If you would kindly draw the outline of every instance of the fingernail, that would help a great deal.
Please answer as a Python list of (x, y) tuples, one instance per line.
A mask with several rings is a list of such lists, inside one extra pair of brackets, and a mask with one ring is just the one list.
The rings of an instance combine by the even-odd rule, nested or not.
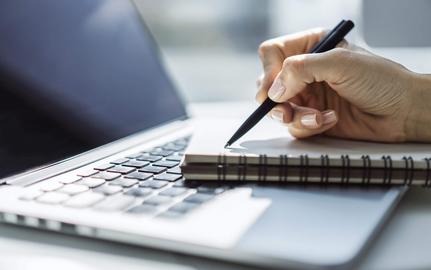
[(280, 97), (282, 96), (285, 91), (285, 87), (282, 85), (281, 80), (277, 78), (273, 83), (268, 92), (268, 96), (273, 100), (275, 101)]
[(317, 119), (317, 115), (315, 114), (305, 114), (307, 115), (303, 115), (300, 120), (302, 125), (304, 125), (306, 127), (314, 128), (318, 127)]
[(326, 111), (328, 112), (324, 112), (322, 113), (323, 119), (323, 124), (329, 124), (335, 122), (337, 119), (337, 115), (336, 117), (335, 111)]
[(273, 110), (271, 113), (271, 117), (275, 120), (277, 120), (279, 122), (283, 122), (284, 116), (283, 112), (278, 110)]

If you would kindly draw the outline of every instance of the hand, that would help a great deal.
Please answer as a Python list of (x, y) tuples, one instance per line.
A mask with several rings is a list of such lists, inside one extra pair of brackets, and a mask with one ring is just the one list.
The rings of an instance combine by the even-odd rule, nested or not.
[(258, 81), (257, 101), (261, 103), (269, 96), (273, 100), (280, 103), (269, 113), (272, 118), (286, 124), (291, 134), (299, 139), (319, 134), (343, 138), (387, 142), (422, 141), (431, 141), (431, 101), (431, 80), (429, 76), (414, 73), (398, 64), (343, 41), (334, 49), (327, 52), (315, 54), (305, 54), (324, 36), (324, 31), (317, 29), (265, 41), (259, 48), (259, 53), (263, 66), (264, 73)]

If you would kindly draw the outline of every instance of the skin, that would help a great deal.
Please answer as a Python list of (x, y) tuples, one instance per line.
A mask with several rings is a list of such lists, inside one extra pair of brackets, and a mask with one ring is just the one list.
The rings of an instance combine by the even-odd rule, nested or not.
[(306, 54), (326, 33), (321, 29), (315, 29), (269, 40), (262, 43), (259, 49), (259, 54), (264, 71), (258, 82), (258, 92), (255, 99), (261, 104), (268, 96), (279, 104), (269, 114), (272, 118), (285, 124), (292, 135), (298, 138), (305, 138), (319, 134), (348, 139), (387, 142), (404, 142), (408, 141), (423, 142), (431, 142), (431, 76), (412, 72), (401, 65), (343, 41), (334, 49), (324, 53), (314, 54)]

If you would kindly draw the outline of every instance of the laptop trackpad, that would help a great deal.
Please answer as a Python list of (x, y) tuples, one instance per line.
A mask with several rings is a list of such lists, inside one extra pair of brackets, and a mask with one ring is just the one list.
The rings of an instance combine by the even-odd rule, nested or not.
[(253, 196), (271, 198), (272, 202), (270, 206), (255, 224), (243, 236), (235, 248), (258, 254), (263, 254), (269, 257), (288, 259), (294, 262), (323, 265), (330, 265), (344, 263), (355, 257), (376, 228), (395, 201), (402, 190), (385, 188), (376, 189), (353, 187), (346, 188), (334, 187), (289, 187), (283, 188), (259, 187), (255, 186)]

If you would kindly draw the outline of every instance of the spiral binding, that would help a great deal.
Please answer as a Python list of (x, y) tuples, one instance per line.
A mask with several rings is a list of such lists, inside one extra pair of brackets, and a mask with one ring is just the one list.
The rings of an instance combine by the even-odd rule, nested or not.
[(408, 159), (410, 162), (410, 168), (409, 181), (409, 185), (412, 185), (414, 177), (414, 161), (412, 157), (410, 156), (409, 155)]
[(259, 154), (259, 158), (258, 175), (258, 181), (266, 181), (267, 173), (267, 155), (263, 154), (261, 154), (260, 156)]
[(430, 187), (430, 159), (428, 158), (423, 159), (425, 160), (427, 165), (426, 176), (424, 187)]
[(225, 181), (226, 179), (227, 161), (226, 155), (219, 154), (218, 157), (217, 174), (217, 178), (220, 182), (220, 180)]
[(404, 156), (403, 158), (405, 166), (406, 167), (404, 171), (404, 184), (405, 186), (409, 186), (413, 183), (414, 171), (414, 161), (412, 157), (410, 156), (406, 157)]
[(330, 160), (328, 155), (321, 155), (320, 157), (321, 161), (320, 174), (320, 182), (323, 183), (328, 183), (329, 181)]
[(350, 179), (350, 160), (348, 155), (342, 155), (341, 158), (342, 164), (341, 181), (339, 181), (343, 184), (348, 184)]
[(247, 157), (243, 154), (241, 155), (239, 155), (238, 166), (238, 181), (245, 181), (247, 177)]
[(289, 168), (288, 160), (288, 156), (286, 155), (280, 155), (279, 158), (280, 163), (279, 170), (279, 181), (287, 182), (288, 180), (288, 166)]
[(383, 180), (383, 184), (390, 184), (392, 179), (392, 170), (391, 172), (392, 166), (392, 160), (390, 156), (382, 156), (382, 160), (384, 161), (384, 165)]
[[(404, 168), (402, 184), (408, 186), (412, 185), (415, 178), (415, 162), (412, 156), (403, 156)], [(384, 155), (380, 158), (383, 162), (383, 173), (382, 184), (387, 185), (391, 185), (393, 181), (393, 161), (390, 155)], [(361, 155), (362, 165), (362, 177), (361, 184), (368, 185), (371, 183), (372, 175), (372, 161), (369, 155)], [(351, 180), (351, 158), (347, 155), (341, 155), (341, 175), (340, 184), (349, 184)], [(309, 156), (305, 154), (297, 157), (299, 160), (299, 183), (307, 183), (309, 180)], [(331, 174), (330, 159), (328, 155), (320, 155), (320, 183), (329, 183), (329, 179)], [(288, 155), (279, 155), (278, 181), (283, 182), (287, 182), (289, 178), (289, 159)], [(262, 153), (259, 158), (257, 181), (266, 182), (268, 175), (268, 156)], [(243, 154), (238, 156), (237, 181), (247, 181), (247, 169), (249, 165), (247, 162), (247, 156)], [(217, 174), (217, 179), (224, 181), (227, 177), (227, 156), (223, 154), (218, 155)], [(423, 158), (426, 163), (425, 177), (423, 187), (431, 187), (431, 158)]]
[(309, 165), (309, 160), (308, 155), (300, 155), (300, 159), (299, 174), (299, 182), (304, 183), (308, 182), (308, 177), (309, 171), (308, 173)]
[(361, 158), (363, 161), (362, 179), (362, 184), (370, 184), (371, 178), (371, 160), (369, 155), (362, 155)]

